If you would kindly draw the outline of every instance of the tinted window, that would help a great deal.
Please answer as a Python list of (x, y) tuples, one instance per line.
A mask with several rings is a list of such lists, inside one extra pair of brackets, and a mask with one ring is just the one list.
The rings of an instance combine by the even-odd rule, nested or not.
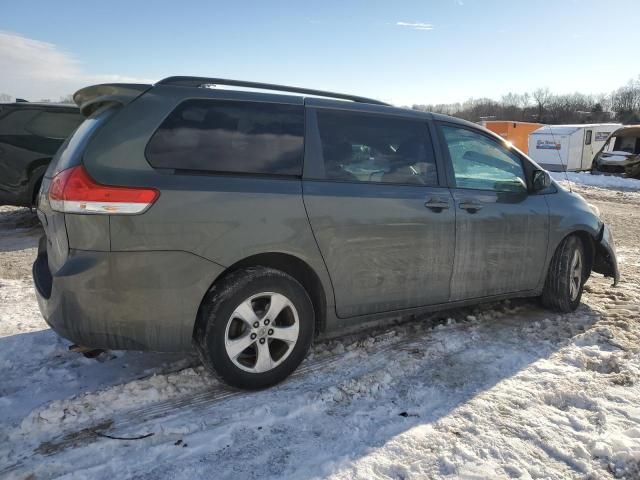
[(0, 119), (0, 135), (24, 135), (25, 133), (24, 126), (39, 113), (37, 110), (29, 109), (16, 109), (14, 110), (10, 109), (6, 112), (2, 112)]
[(437, 185), (437, 175), (434, 157), (426, 123), (417, 121), (393, 117), (327, 110), (318, 110), (317, 117), (326, 179), (347, 181), (429, 185)]
[(25, 125), (25, 130), (35, 135), (51, 138), (64, 139), (68, 137), (79, 125), (84, 118), (79, 113), (48, 111), (41, 111)]
[(116, 112), (116, 108), (107, 108), (98, 109), (82, 122), (76, 130), (62, 144), (56, 154), (48, 168), (46, 175), (52, 176), (63, 170), (80, 164), (83, 155), (89, 141), (95, 133)]
[(484, 135), (463, 128), (444, 126), (442, 128), (451, 159), (455, 177), (456, 187), (461, 188), (502, 191), (522, 192), (527, 190), (524, 170), (520, 160), (517, 155), (495, 141)]
[(301, 175), (302, 169), (304, 118), (303, 106), (270, 103), (206, 100), (189, 100), (180, 104), (167, 118), (153, 136), (147, 148), (147, 158), (151, 165), (158, 168), (164, 168), (222, 172), (288, 175)]

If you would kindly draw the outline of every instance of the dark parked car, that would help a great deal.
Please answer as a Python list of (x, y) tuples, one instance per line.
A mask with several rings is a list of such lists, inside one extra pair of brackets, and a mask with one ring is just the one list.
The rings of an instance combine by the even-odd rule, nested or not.
[(22, 102), (0, 103), (0, 205), (32, 206), (45, 171), (51, 159), (65, 139), (72, 133), (83, 120), (78, 108), (72, 105)]
[[(397, 108), (364, 98), (290, 87), (195, 77), (170, 77), (154, 85), (118, 84), (82, 88), (74, 97), (87, 119), (60, 149), (45, 176), (37, 210), (45, 230), (33, 271), (41, 311), (53, 330), (82, 346), (97, 348), (184, 351), (196, 348), (205, 364), (228, 383), (243, 388), (263, 388), (286, 378), (303, 360), (315, 336), (331, 334), (394, 316), (513, 297), (541, 296), (543, 303), (555, 311), (568, 312), (578, 307), (584, 284), (592, 270), (619, 280), (611, 233), (581, 196), (562, 189), (537, 164), (482, 127), (455, 118)], [(261, 92), (211, 88), (212, 84), (260, 88)]]

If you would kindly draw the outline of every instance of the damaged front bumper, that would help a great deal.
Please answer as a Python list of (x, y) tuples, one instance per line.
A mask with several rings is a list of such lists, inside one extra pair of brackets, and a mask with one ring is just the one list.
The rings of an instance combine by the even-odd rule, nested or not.
[(609, 154), (608, 156), (601, 156), (597, 158), (594, 164), (596, 170), (606, 173), (624, 173), (627, 177), (636, 178), (640, 178), (640, 155), (613, 155)]
[(615, 247), (610, 229), (604, 223), (596, 240), (594, 264), (592, 268), (595, 272), (600, 273), (607, 277), (613, 278), (614, 286), (618, 284), (620, 277), (617, 260)]

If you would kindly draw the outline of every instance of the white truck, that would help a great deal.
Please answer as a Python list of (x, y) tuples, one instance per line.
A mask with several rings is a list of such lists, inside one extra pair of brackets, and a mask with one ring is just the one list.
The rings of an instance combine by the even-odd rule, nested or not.
[(578, 171), (591, 169), (594, 157), (598, 153), (612, 133), (622, 126), (619, 124), (607, 123), (609, 124), (557, 125), (550, 125), (544, 126), (530, 133), (528, 142), (529, 150), (529, 156), (544, 168), (550, 171)]

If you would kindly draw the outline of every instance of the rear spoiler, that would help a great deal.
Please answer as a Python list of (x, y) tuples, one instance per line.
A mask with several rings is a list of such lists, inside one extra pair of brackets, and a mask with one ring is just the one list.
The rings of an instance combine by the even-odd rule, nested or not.
[(73, 95), (73, 99), (80, 109), (81, 113), (87, 117), (99, 108), (108, 104), (114, 104), (125, 105), (129, 103), (146, 91), (152, 87), (148, 84), (135, 84), (116, 83), (112, 84), (102, 84), (90, 86), (79, 90)]

